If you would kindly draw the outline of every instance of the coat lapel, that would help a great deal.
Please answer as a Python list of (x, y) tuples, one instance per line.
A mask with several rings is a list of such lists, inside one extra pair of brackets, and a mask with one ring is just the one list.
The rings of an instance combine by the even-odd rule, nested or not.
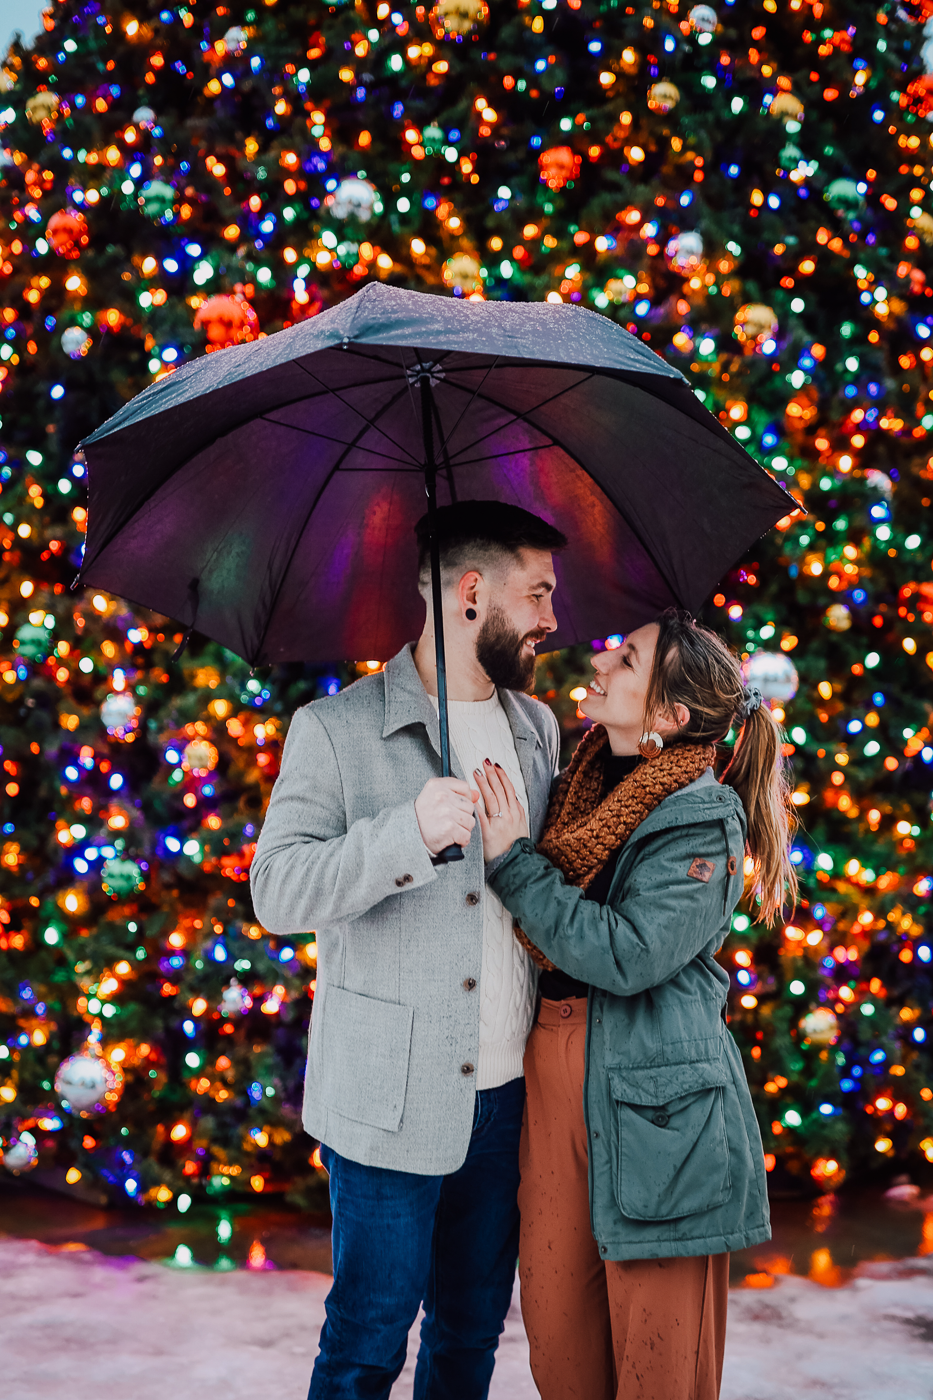
[(533, 838), (536, 842), (541, 833), (546, 812), (550, 783), (550, 774), (542, 774), (536, 761), (541, 742), (539, 735), (510, 691), (499, 689), (498, 694), (509, 721), (515, 743), (516, 752), (525, 785), (529, 808), (529, 828)]
[[(440, 756), (439, 722), (434, 703), (426, 691), (415, 666), (411, 646), (407, 644), (384, 666), (385, 708), (384, 738), (405, 727), (422, 723), (435, 753)], [(529, 827), (536, 841), (542, 829), (549, 795), (551, 773), (542, 773), (536, 757), (542, 746), (538, 733), (511, 692), (500, 688), (498, 694), (509, 721), (529, 803)], [(464, 778), (456, 754), (451, 748), (451, 767), (455, 777)]]
[[(386, 738), (400, 729), (417, 724), (423, 725), (435, 753), (440, 757), (440, 740), (438, 714), (433, 701), (426, 691), (414, 663), (411, 644), (406, 644), (396, 656), (386, 663), (383, 672), (385, 691), (385, 719), (383, 737)], [(451, 747), (451, 768), (454, 776), (464, 778), (455, 753)]]

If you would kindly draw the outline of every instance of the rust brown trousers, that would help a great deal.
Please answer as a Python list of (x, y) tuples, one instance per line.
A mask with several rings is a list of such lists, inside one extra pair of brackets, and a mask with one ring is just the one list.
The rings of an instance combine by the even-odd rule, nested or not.
[(583, 1107), (586, 999), (559, 1002), (544, 1000), (525, 1052), (526, 1108), (521, 1142), (519, 1203), (521, 1214), (520, 1265), (522, 1314), (529, 1339), (533, 1377), (543, 1400), (718, 1400), (725, 1339), (729, 1255), (604, 1262), (592, 1235), (589, 1210), (587, 1141)]

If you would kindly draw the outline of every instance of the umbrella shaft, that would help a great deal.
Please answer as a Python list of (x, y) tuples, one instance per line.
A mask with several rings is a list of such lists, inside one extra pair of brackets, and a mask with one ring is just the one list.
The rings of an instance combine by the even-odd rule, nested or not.
[[(436, 483), (436, 464), (433, 445), (432, 408), (429, 377), (425, 373), (420, 380), (420, 385), (425, 456), (425, 486), (428, 504), (433, 619), (434, 625), (440, 749), (443, 778), (451, 776), (449, 731), (440, 552), (437, 518)], [(434, 865), (443, 865), (464, 859), (463, 848), (453, 843), (431, 859)]]
[(425, 486), (428, 505), (433, 621), (434, 627), (442, 777), (451, 776), (445, 651), (440, 552), (437, 522), (436, 472), (431, 415), (431, 397), (429, 380), (426, 374), (420, 382), (425, 458)]

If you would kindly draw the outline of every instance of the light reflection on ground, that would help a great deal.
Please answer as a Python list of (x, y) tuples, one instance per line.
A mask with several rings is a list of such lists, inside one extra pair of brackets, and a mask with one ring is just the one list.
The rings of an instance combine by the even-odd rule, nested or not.
[[(135, 1208), (107, 1209), (40, 1188), (28, 1180), (0, 1177), (0, 1233), (35, 1240), (63, 1251), (91, 1248), (104, 1254), (218, 1269), (297, 1269), (327, 1273), (330, 1269), (330, 1234), (327, 1216), (305, 1214), (275, 1202), (195, 1203), (184, 1216), (171, 1205), (162, 1210)], [(767, 1288), (781, 1275), (805, 1276), (827, 1287), (840, 1287), (852, 1278), (858, 1265), (933, 1255), (933, 1197), (920, 1195), (908, 1200), (888, 1200), (879, 1192), (844, 1192), (807, 1200), (782, 1200), (772, 1203), (773, 1241), (732, 1255), (732, 1286)]]

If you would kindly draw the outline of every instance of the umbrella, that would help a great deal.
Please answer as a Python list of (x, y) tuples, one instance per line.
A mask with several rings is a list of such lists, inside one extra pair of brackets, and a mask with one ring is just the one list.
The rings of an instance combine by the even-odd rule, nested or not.
[[(108, 590), (196, 628), (254, 664), (390, 656), (422, 628), (413, 524), (427, 505), (467, 498), (509, 500), (551, 520), (569, 536), (570, 548), (557, 560), (556, 646), (637, 627), (671, 604), (695, 611), (726, 569), (796, 503), (698, 402), (685, 378), (638, 339), (604, 316), (567, 304), (465, 301), (373, 283), (330, 310), (271, 336), (195, 360), (147, 388), (83, 441), (89, 484), (87, 541), (78, 582)], [(431, 543), (442, 770), (450, 773), (437, 537)]]

